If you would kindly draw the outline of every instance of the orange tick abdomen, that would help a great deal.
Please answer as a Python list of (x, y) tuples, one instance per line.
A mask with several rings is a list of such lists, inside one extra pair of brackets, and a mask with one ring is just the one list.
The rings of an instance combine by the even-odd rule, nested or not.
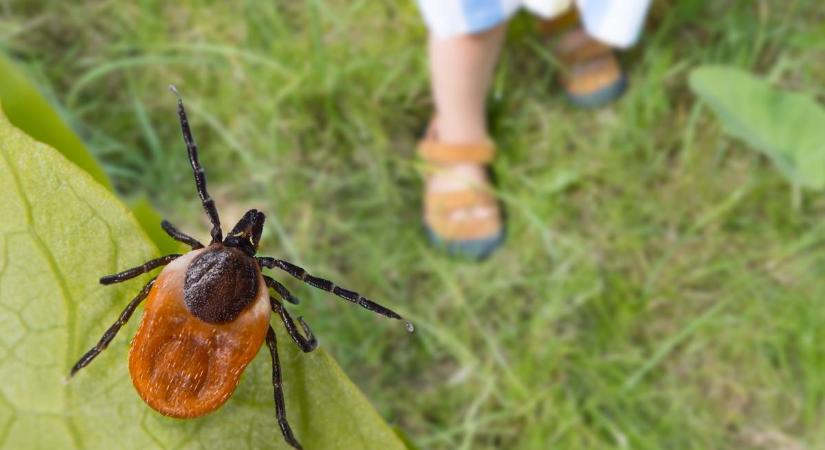
[(219, 408), (234, 391), (245, 368), (260, 349), (267, 333), (271, 311), (268, 290), (260, 272), (257, 297), (233, 321), (221, 324), (204, 322), (190, 313), (184, 301), (184, 278), (189, 265), (204, 249), (187, 253), (166, 266), (158, 277), (147, 298), (143, 318), (132, 343), (129, 355), (129, 369), (135, 388), (146, 403), (164, 415), (180, 418), (198, 417)]

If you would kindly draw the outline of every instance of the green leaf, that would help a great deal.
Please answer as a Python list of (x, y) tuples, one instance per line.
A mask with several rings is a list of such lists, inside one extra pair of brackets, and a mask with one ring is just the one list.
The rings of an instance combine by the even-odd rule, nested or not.
[(770, 86), (767, 82), (738, 69), (715, 66), (705, 66), (693, 70), (689, 79), (692, 90), (714, 110), (729, 133), (770, 157), (790, 183), (818, 190), (825, 187), (825, 111), (810, 97), (802, 94), (780, 91)]
[[(98, 277), (140, 264), (158, 253), (131, 214), (108, 190), (56, 151), (15, 128), (0, 113), (0, 239), (0, 380), (0, 447), (14, 449), (82, 449), (213, 448), (219, 449), (286, 448), (274, 418), (269, 356), (265, 348), (249, 366), (235, 394), (221, 409), (201, 419), (179, 420), (160, 416), (141, 401), (130, 383), (127, 366), (128, 344), (140, 319), (140, 310), (114, 340), (111, 346), (67, 384), (62, 383), (70, 367), (82, 353), (93, 345), (149, 276), (114, 286), (99, 286)], [(296, 434), (307, 449), (404, 449), (403, 444), (331, 358), (321, 348), (310, 354), (300, 353), (277, 323), (288, 414)]]
[[(113, 188), (103, 168), (88, 150), (78, 136), (65, 124), (57, 113), (35, 87), (29, 82), (21, 71), (7, 58), (0, 53), (0, 103), (11, 124), (32, 137), (60, 151), (65, 157), (88, 173), (98, 182), (113, 192)], [(158, 226), (161, 218), (144, 197), (131, 202), (131, 210), (146, 233), (163, 253), (174, 253), (180, 251), (180, 245), (168, 237)]]
[(156, 211), (145, 197), (141, 197), (130, 203), (130, 209), (135, 218), (147, 235), (159, 249), (162, 254), (181, 253), (187, 251), (188, 247), (172, 239), (169, 235), (164, 232), (160, 226), (162, 218)]
[(102, 167), (88, 151), (83, 143), (75, 133), (68, 127), (40, 93), (26, 78), (22, 72), (6, 57), (0, 53), (0, 102), (3, 110), (11, 123), (35, 139), (59, 150), (68, 159), (91, 175), (96, 181), (111, 190), (112, 186)]

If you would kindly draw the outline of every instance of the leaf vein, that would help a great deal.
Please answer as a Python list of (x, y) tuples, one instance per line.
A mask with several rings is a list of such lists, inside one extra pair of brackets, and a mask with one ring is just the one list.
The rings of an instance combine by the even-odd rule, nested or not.
[[(67, 316), (67, 345), (71, 345), (74, 340), (74, 331), (71, 325), (74, 320), (73, 299), (70, 293), (67, 282), (63, 274), (60, 270), (54, 255), (49, 250), (38, 233), (35, 227), (31, 204), (16, 170), (5, 151), (0, 153), (8, 169), (13, 183), (19, 197), (23, 203), (25, 214), (25, 218), (33, 240), (39, 250), (45, 258), (58, 283), (66, 308)], [(83, 448), (82, 441), (77, 425), (71, 417), (66, 419), (67, 427), (74, 441), (76, 448)], [(67, 402), (68, 393), (64, 398), (64, 410)], [(66, 358), (69, 358), (70, 353), (67, 348), (66, 354)]]

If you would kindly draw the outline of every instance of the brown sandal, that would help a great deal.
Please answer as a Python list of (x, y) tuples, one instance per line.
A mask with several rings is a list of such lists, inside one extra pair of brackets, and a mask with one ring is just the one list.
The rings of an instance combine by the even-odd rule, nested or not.
[(569, 100), (575, 105), (585, 107), (594, 107), (603, 105), (619, 97), (625, 89), (627, 83), (626, 78), (611, 47), (604, 44), (591, 37), (582, 28), (569, 31), (561, 37), (555, 48), (555, 53), (565, 68), (561, 78)]
[[(500, 245), (504, 236), (503, 224), (499, 205), (490, 187), (486, 185), (468, 186), (462, 189), (439, 192), (426, 191), (424, 198), (424, 224), (431, 241), (438, 246), (446, 248), (449, 253), (476, 258), (483, 258)], [(418, 145), (418, 154), (427, 164), (426, 171), (437, 171), (456, 164), (491, 164), (495, 153), (495, 148), (492, 142), (469, 145), (456, 145), (440, 143), (431, 131)], [(496, 209), (496, 213), (483, 217), (456, 217), (456, 213), (480, 207)]]
[(558, 34), (562, 34), (553, 50), (563, 67), (561, 79), (569, 101), (579, 107), (595, 107), (607, 104), (619, 97), (626, 90), (627, 78), (621, 68), (612, 48), (590, 36), (582, 27), (577, 11), (573, 8), (569, 12), (551, 20), (540, 22), (539, 27), (541, 33), (548, 37)]

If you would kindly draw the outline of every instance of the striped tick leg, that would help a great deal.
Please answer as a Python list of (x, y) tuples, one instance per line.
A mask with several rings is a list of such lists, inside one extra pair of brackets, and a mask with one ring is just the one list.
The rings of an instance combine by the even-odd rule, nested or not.
[(274, 331), (270, 325), (266, 337), (266, 342), (271, 354), (273, 368), (272, 371), (272, 381), (274, 389), (274, 397), (276, 412), (276, 417), (284, 439), (295, 449), (302, 450), (302, 447), (295, 437), (287, 420), (280, 367), (277, 349), (276, 336)]
[(202, 203), (204, 209), (212, 225), (211, 234), (212, 239), (211, 243), (221, 242), (223, 238), (218, 213), (214, 201), (210, 196), (207, 190), (207, 185), (205, 173), (198, 159), (198, 148), (192, 135), (182, 98), (176, 88), (170, 84), (170, 89), (178, 98), (178, 115), (184, 142), (188, 152), (191, 168), (192, 166), (197, 191)]
[(179, 254), (171, 254), (148, 261), (142, 265), (137, 267), (131, 268), (119, 273), (102, 277), (99, 280), (100, 284), (106, 285), (118, 283), (131, 279), (148, 272), (156, 268), (166, 265), (182, 255)]
[[(331, 281), (310, 275), (302, 268), (286, 261), (269, 257), (258, 257), (259, 264), (263, 267), (280, 269), (288, 273), (292, 276), (314, 287), (334, 294), (339, 297), (355, 303), (368, 310), (392, 319), (403, 320), (401, 316), (393, 311), (369, 299), (362, 296), (357, 292), (345, 289), (337, 286)], [(408, 331), (412, 332), (414, 328), (411, 322), (406, 321), (405, 324)]]
[(313, 351), (317, 346), (317, 340), (308, 324), (300, 316), (298, 319), (307, 337), (303, 337), (298, 330), (292, 318), (284, 307), (277, 299), (270, 297), (270, 302), (272, 310), (280, 316), (287, 332), (293, 340), (303, 352), (307, 353)]
[(72, 368), (68, 378), (73, 377), (78, 371), (86, 366), (106, 348), (114, 338), (122, 326), (126, 324), (138, 306), (148, 295), (155, 281), (154, 277), (143, 288), (140, 292), (126, 307), (122, 312), (115, 323), (107, 330), (96, 345), (82, 356)]
[(183, 243), (190, 246), (192, 250), (199, 249), (205, 247), (201, 243), (194, 238), (185, 234), (178, 229), (172, 224), (168, 221), (164, 219), (161, 223), (162, 229), (171, 237), (175, 240)]

